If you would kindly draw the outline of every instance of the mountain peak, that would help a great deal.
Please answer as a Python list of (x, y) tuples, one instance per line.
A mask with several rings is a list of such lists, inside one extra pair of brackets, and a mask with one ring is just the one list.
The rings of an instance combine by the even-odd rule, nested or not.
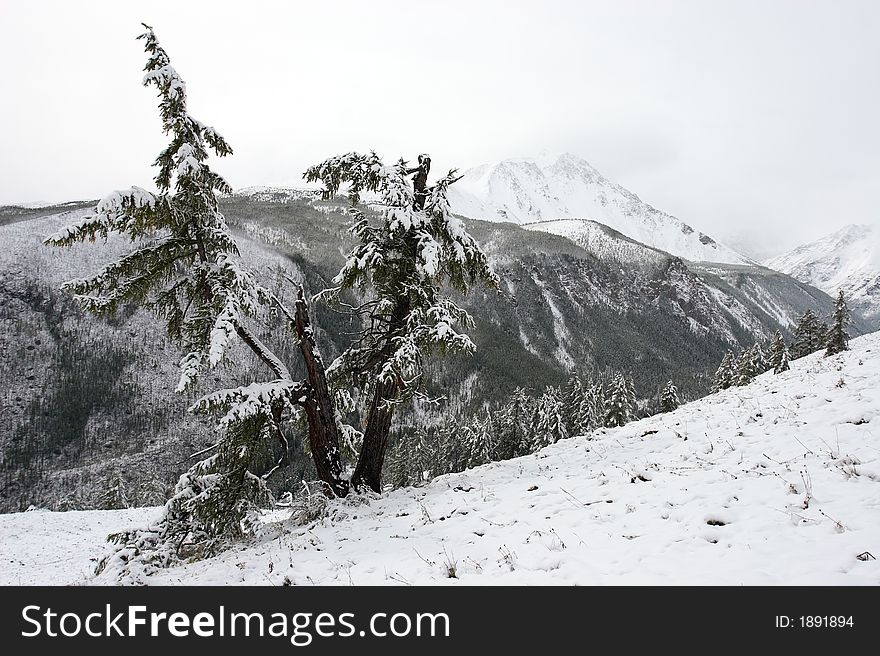
[(472, 218), (526, 224), (563, 219), (587, 219), (600, 222), (634, 239), (688, 260), (743, 264), (750, 264), (751, 260), (694, 229), (678, 219), (643, 202), (637, 195), (606, 178), (585, 159), (569, 152), (544, 151), (535, 156), (511, 158), (473, 168), (465, 172), (463, 179), (449, 190), (453, 211)]
[(793, 276), (803, 282), (816, 286), (832, 296), (842, 289), (851, 306), (865, 315), (868, 320), (878, 325), (880, 321), (880, 230), (869, 224), (849, 224), (822, 238), (800, 246), (782, 255), (770, 259), (765, 263), (768, 267)]

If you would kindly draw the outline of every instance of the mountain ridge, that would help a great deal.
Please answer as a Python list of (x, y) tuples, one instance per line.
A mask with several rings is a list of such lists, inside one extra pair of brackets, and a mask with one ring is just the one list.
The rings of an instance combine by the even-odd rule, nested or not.
[(450, 188), (449, 197), (453, 211), (470, 218), (528, 224), (561, 219), (585, 219), (600, 222), (638, 241), (691, 261), (705, 261), (732, 264), (754, 264), (753, 260), (706, 235), (677, 218), (646, 203), (636, 194), (605, 177), (587, 161), (570, 153), (558, 155), (544, 154), (534, 158), (520, 157), (477, 166), (464, 172), (462, 179)]
[(792, 276), (801, 281), (819, 288), (833, 296), (841, 289), (852, 308), (859, 312), (875, 327), (880, 327), (880, 230), (872, 224), (850, 224), (824, 237), (802, 245), (765, 261), (766, 266)]

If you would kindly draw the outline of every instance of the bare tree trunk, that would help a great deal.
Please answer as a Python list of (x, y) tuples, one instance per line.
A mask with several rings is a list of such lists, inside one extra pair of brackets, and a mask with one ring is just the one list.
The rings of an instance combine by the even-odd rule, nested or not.
[(352, 477), (352, 484), (355, 488), (366, 486), (376, 492), (381, 492), (382, 482), (382, 472), (385, 454), (387, 449), (393, 413), (393, 406), (391, 402), (395, 399), (397, 391), (396, 383), (379, 383), (376, 386), (370, 406), (362, 445), (355, 471)]
[[(352, 477), (352, 485), (356, 488), (365, 485), (376, 492), (381, 492), (382, 480), (382, 470), (390, 432), (394, 405), (398, 398), (401, 381), (377, 382), (368, 412), (362, 445), (355, 471)], [(399, 334), (404, 328), (411, 309), (410, 300), (403, 296), (398, 298), (388, 326), (386, 345), (380, 353), (380, 359), (385, 361), (389, 358), (393, 335)], [(381, 370), (381, 363), (374, 368)]]
[(329, 491), (338, 496), (345, 496), (349, 490), (349, 485), (342, 475), (339, 430), (335, 414), (335, 404), (330, 394), (324, 363), (316, 347), (307, 303), (300, 288), (295, 308), (295, 327), (303, 359), (307, 368), (310, 390), (299, 402), (307, 414), (309, 443), (312, 456), (319, 478), (329, 487)]

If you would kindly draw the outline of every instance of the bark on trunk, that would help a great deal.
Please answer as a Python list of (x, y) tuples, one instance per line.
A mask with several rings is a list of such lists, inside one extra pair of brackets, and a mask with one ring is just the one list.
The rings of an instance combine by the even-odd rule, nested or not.
[[(352, 477), (352, 486), (356, 488), (366, 486), (376, 492), (381, 492), (382, 480), (382, 471), (392, 420), (394, 403), (397, 399), (400, 389), (398, 381), (377, 382), (369, 409), (362, 445), (355, 471)], [(387, 334), (388, 339), (379, 359), (384, 362), (390, 357), (391, 337), (403, 329), (411, 308), (410, 300), (404, 296), (399, 298), (392, 314)], [(377, 365), (376, 369), (381, 369), (381, 365)]]
[(395, 383), (378, 383), (375, 390), (368, 413), (367, 425), (365, 429), (363, 442), (356, 468), (352, 478), (352, 484), (355, 488), (366, 486), (376, 492), (381, 492), (383, 463), (387, 448), (393, 413), (393, 405), (387, 403), (396, 397), (397, 387)]
[(349, 484), (342, 476), (339, 430), (334, 411), (335, 405), (330, 395), (325, 366), (315, 344), (307, 303), (300, 288), (295, 308), (295, 327), (302, 356), (307, 369), (310, 388), (309, 392), (300, 403), (307, 415), (310, 449), (319, 478), (329, 487), (329, 491), (338, 496), (345, 496), (349, 490)]

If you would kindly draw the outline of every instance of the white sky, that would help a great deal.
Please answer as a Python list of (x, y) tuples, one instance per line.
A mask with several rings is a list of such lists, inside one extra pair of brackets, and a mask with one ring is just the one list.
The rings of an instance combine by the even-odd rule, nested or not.
[(166, 142), (159, 127), (154, 91), (140, 86), (145, 55), (136, 37), (142, 20), (151, 24), (188, 86), (191, 113), (223, 133), (236, 155), (213, 164), (236, 188), (258, 184), (299, 184), (303, 168), (340, 151), (375, 149), (389, 160), (429, 151), (436, 169), (467, 166), (549, 150), (576, 153), (650, 203), (733, 245), (749, 242), (766, 255), (823, 235), (847, 223), (878, 223), (880, 180), (880, 1), (613, 1), (399, 1), (67, 2), (0, 0), (0, 203), (95, 198), (131, 185), (150, 186), (150, 164)]

